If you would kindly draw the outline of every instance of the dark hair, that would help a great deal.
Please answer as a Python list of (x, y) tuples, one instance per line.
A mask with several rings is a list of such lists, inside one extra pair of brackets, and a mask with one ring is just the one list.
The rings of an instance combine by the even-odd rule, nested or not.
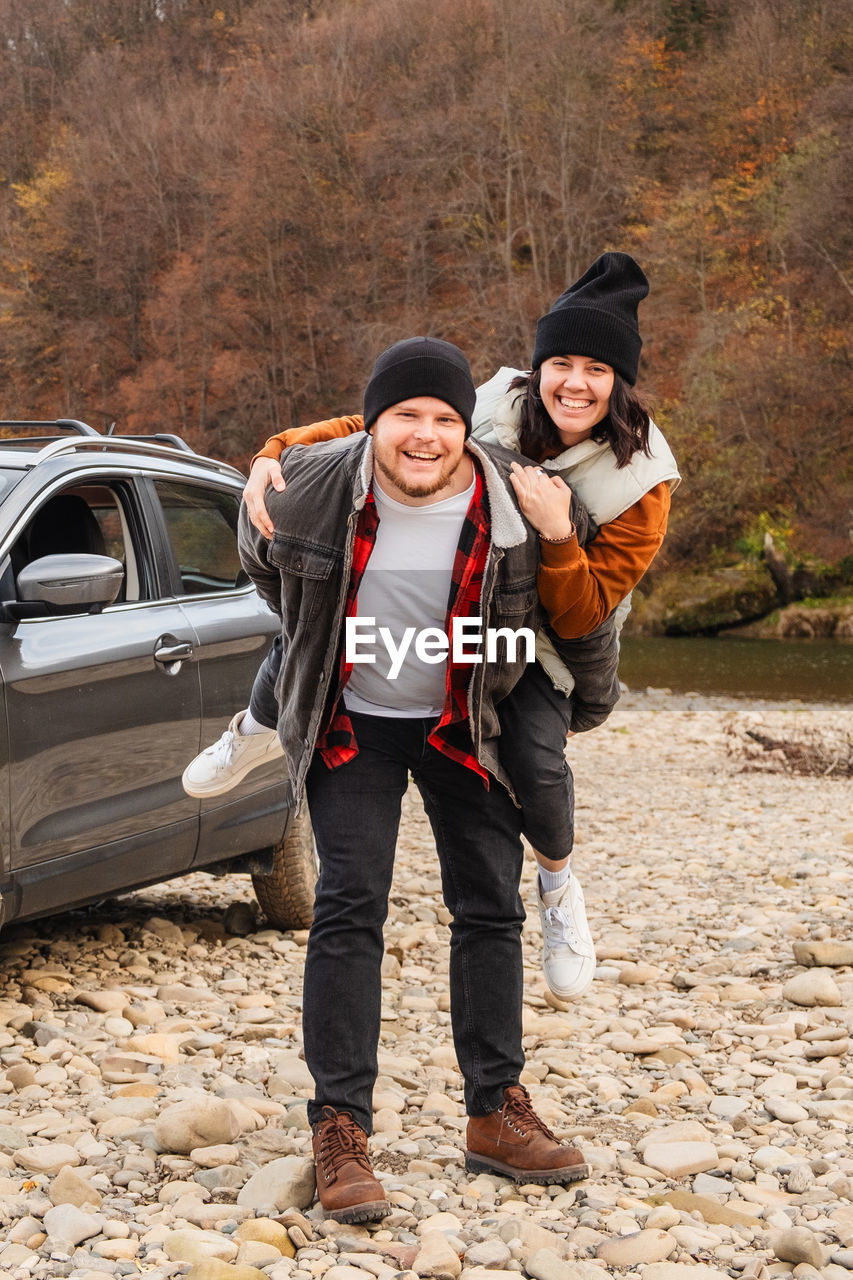
[[(637, 451), (650, 455), (649, 440), (650, 417), (648, 409), (637, 391), (618, 374), (614, 372), (614, 382), (610, 397), (609, 412), (593, 430), (592, 440), (609, 443), (616, 458), (617, 469), (626, 466)], [(519, 448), (522, 454), (536, 462), (540, 462), (557, 457), (565, 448), (554, 423), (544, 406), (539, 392), (541, 368), (532, 373), (517, 376), (511, 381), (509, 390), (522, 390), (520, 409), (521, 413)]]

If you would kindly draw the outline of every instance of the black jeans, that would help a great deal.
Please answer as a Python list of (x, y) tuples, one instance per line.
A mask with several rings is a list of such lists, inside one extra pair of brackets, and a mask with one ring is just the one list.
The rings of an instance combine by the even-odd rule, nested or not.
[(558, 861), (571, 854), (574, 834), (574, 778), (564, 753), (572, 716), (571, 699), (556, 689), (539, 663), (531, 663), (511, 693), (497, 705), (501, 729), (499, 744), (500, 759), (510, 778), (522, 811), (522, 831), (533, 847), (547, 858)]
[(255, 677), (250, 698), (249, 709), (253, 717), (268, 729), (277, 730), (278, 720), (278, 704), (275, 691), (275, 685), (281, 668), (283, 647), (281, 635), (277, 635), (274, 639), (270, 649)]
[(434, 720), (388, 718), (351, 714), (360, 753), (351, 762), (331, 771), (316, 753), (307, 778), (307, 794), (321, 867), (306, 958), (303, 1003), (303, 1030), (306, 1061), (315, 1082), (315, 1098), (307, 1107), (310, 1121), (316, 1123), (325, 1104), (349, 1112), (366, 1133), (372, 1130), (372, 1092), (376, 1077), (380, 1019), (383, 936), (403, 796), (411, 773), (421, 795), (436, 840), (445, 903), (451, 915), (450, 988), (452, 1031), (469, 1115), (484, 1115), (502, 1106), (504, 1088), (516, 1084), (524, 1064), (521, 1021), (523, 988), (521, 937), (524, 912), (518, 890), (522, 864), (519, 812), (501, 786), (493, 781), (489, 790), (474, 771), (449, 759), (427, 742)]
[[(570, 855), (573, 845), (574, 813), (573, 777), (564, 752), (571, 721), (571, 699), (556, 690), (538, 663), (531, 663), (513, 691), (497, 706), (501, 726), (500, 759), (509, 776), (522, 811), (522, 831), (534, 847), (548, 859), (559, 860)], [(281, 664), (282, 642), (278, 636), (255, 677), (249, 708), (258, 722), (273, 730), (277, 725), (277, 705), (275, 685)]]

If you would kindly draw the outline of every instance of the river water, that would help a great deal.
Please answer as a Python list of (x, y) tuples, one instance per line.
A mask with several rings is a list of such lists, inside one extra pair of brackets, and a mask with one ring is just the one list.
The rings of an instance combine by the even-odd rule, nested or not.
[(805, 701), (853, 701), (853, 643), (809, 640), (766, 640), (725, 637), (629, 637), (623, 637), (620, 661), (620, 677), (629, 688), (666, 687), (678, 692), (694, 692), (775, 699), (799, 699)]

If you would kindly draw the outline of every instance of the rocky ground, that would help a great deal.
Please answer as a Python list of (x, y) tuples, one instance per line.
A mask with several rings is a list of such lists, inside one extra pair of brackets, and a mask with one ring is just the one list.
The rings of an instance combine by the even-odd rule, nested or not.
[[(772, 754), (753, 763), (730, 748), (747, 722), (783, 736), (814, 727), (848, 728), (850, 706), (758, 703), (651, 692), (626, 695), (607, 726), (569, 746), (578, 790), (577, 870), (585, 888), (601, 965), (590, 993), (568, 1007), (549, 997), (538, 967), (538, 918), (530, 916), (526, 933), (525, 1082), (547, 1123), (582, 1146), (592, 1169), (589, 1180), (565, 1190), (465, 1174), (462, 1094), (449, 1033), (446, 917), (428, 828), (415, 795), (408, 798), (388, 930), (382, 1041), (373, 1149), (394, 1213), (377, 1227), (339, 1227), (314, 1207), (305, 1100), (311, 1085), (300, 1055), (299, 1018), (305, 934), (282, 934), (253, 921), (248, 880), (197, 875), (88, 910), (9, 930), (0, 943), (0, 1278), (146, 1276), (152, 1280), (187, 1274), (194, 1280), (392, 1280), (395, 1275), (494, 1280), (509, 1270), (536, 1280), (580, 1280), (638, 1275), (644, 1280), (710, 1280), (720, 1276), (847, 1280), (853, 1265), (853, 944), (850, 940), (853, 846), (850, 781), (779, 773)], [(524, 890), (532, 903), (532, 865)]]

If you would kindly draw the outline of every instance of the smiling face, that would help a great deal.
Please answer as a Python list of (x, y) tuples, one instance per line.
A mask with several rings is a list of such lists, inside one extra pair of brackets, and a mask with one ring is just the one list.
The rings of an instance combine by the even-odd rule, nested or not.
[(374, 475), (383, 491), (391, 497), (407, 505), (425, 505), (454, 496), (468, 487), (473, 477), (473, 463), (464, 448), (466, 427), (463, 419), (451, 406), (437, 398), (422, 396), (400, 402), (383, 411), (377, 418), (372, 429), (374, 444)]
[(610, 398), (614, 383), (614, 369), (606, 363), (582, 356), (567, 355), (551, 357), (543, 361), (540, 367), (540, 394), (544, 407), (551, 418), (563, 443), (569, 447), (590, 437), (595, 426), (605, 418), (609, 410)]

